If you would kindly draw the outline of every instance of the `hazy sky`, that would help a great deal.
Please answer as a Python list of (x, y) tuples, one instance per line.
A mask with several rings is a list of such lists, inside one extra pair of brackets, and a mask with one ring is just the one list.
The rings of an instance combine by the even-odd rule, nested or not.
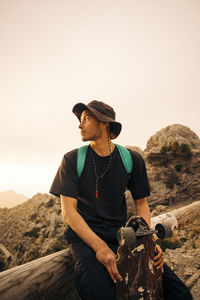
[(135, 145), (144, 149), (150, 136), (167, 125), (178, 123), (188, 126), (199, 136), (200, 86), (200, 0), (129, 0), (98, 0), (0, 0), (0, 86), (0, 191), (11, 188), (18, 192), (31, 196), (38, 192), (47, 192), (64, 153), (82, 145), (78, 128), (78, 121), (71, 111), (74, 104), (81, 102), (87, 103), (94, 99), (104, 101), (113, 106), (117, 114), (117, 120), (123, 124), (123, 130), (116, 142), (125, 145)]

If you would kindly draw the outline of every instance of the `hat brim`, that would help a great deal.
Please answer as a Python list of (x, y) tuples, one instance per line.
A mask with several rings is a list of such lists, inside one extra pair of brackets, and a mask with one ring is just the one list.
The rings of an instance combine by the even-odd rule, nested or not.
[(110, 125), (110, 131), (111, 139), (114, 139), (120, 134), (122, 127), (121, 123), (117, 122), (106, 115), (100, 112), (92, 107), (89, 106), (84, 104), (85, 103), (78, 103), (73, 107), (72, 112), (76, 115), (80, 122), (82, 112), (87, 109), (88, 110), (95, 116), (98, 121), (105, 123), (109, 123)]

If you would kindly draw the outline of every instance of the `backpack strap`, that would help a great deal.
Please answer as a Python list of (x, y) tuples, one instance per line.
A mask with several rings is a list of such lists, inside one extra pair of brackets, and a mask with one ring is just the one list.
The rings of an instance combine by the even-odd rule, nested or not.
[(77, 158), (77, 175), (79, 179), (81, 175), (84, 167), (86, 156), (87, 151), (88, 147), (88, 145), (85, 145), (83, 146), (78, 149)]
[(128, 172), (129, 177), (133, 169), (133, 162), (132, 157), (130, 151), (126, 148), (120, 145), (116, 144), (114, 145), (116, 145), (118, 149), (122, 160), (126, 170), (127, 174)]
[[(120, 145), (116, 144), (115, 144), (118, 149), (123, 163), (127, 173), (130, 177), (130, 175), (133, 169), (133, 162), (132, 157), (128, 149)], [(89, 145), (84, 145), (78, 149), (77, 158), (77, 175), (79, 179), (81, 175), (84, 167), (86, 157), (88, 146)]]

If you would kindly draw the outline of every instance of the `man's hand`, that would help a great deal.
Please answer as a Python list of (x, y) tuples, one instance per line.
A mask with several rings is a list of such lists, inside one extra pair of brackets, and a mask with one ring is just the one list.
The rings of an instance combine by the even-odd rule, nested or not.
[(122, 281), (122, 278), (117, 268), (116, 261), (116, 256), (112, 250), (109, 247), (105, 246), (107, 247), (102, 247), (97, 250), (96, 252), (96, 256), (97, 260), (103, 264), (106, 268), (110, 275), (110, 276), (114, 283), (118, 282), (117, 281), (117, 280)]
[(156, 269), (161, 269), (162, 274), (164, 271), (163, 266), (164, 262), (163, 253), (161, 248), (157, 243), (156, 245), (156, 250), (157, 254), (154, 258), (155, 262), (154, 264), (156, 267)]

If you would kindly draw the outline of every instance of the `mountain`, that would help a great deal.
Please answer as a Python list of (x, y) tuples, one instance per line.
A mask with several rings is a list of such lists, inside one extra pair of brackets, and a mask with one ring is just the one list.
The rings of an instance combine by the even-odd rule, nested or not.
[(5, 207), (9, 208), (13, 207), (22, 203), (28, 199), (29, 198), (22, 194), (18, 194), (12, 190), (7, 190), (9, 191), (1, 192), (0, 193), (0, 207)]

